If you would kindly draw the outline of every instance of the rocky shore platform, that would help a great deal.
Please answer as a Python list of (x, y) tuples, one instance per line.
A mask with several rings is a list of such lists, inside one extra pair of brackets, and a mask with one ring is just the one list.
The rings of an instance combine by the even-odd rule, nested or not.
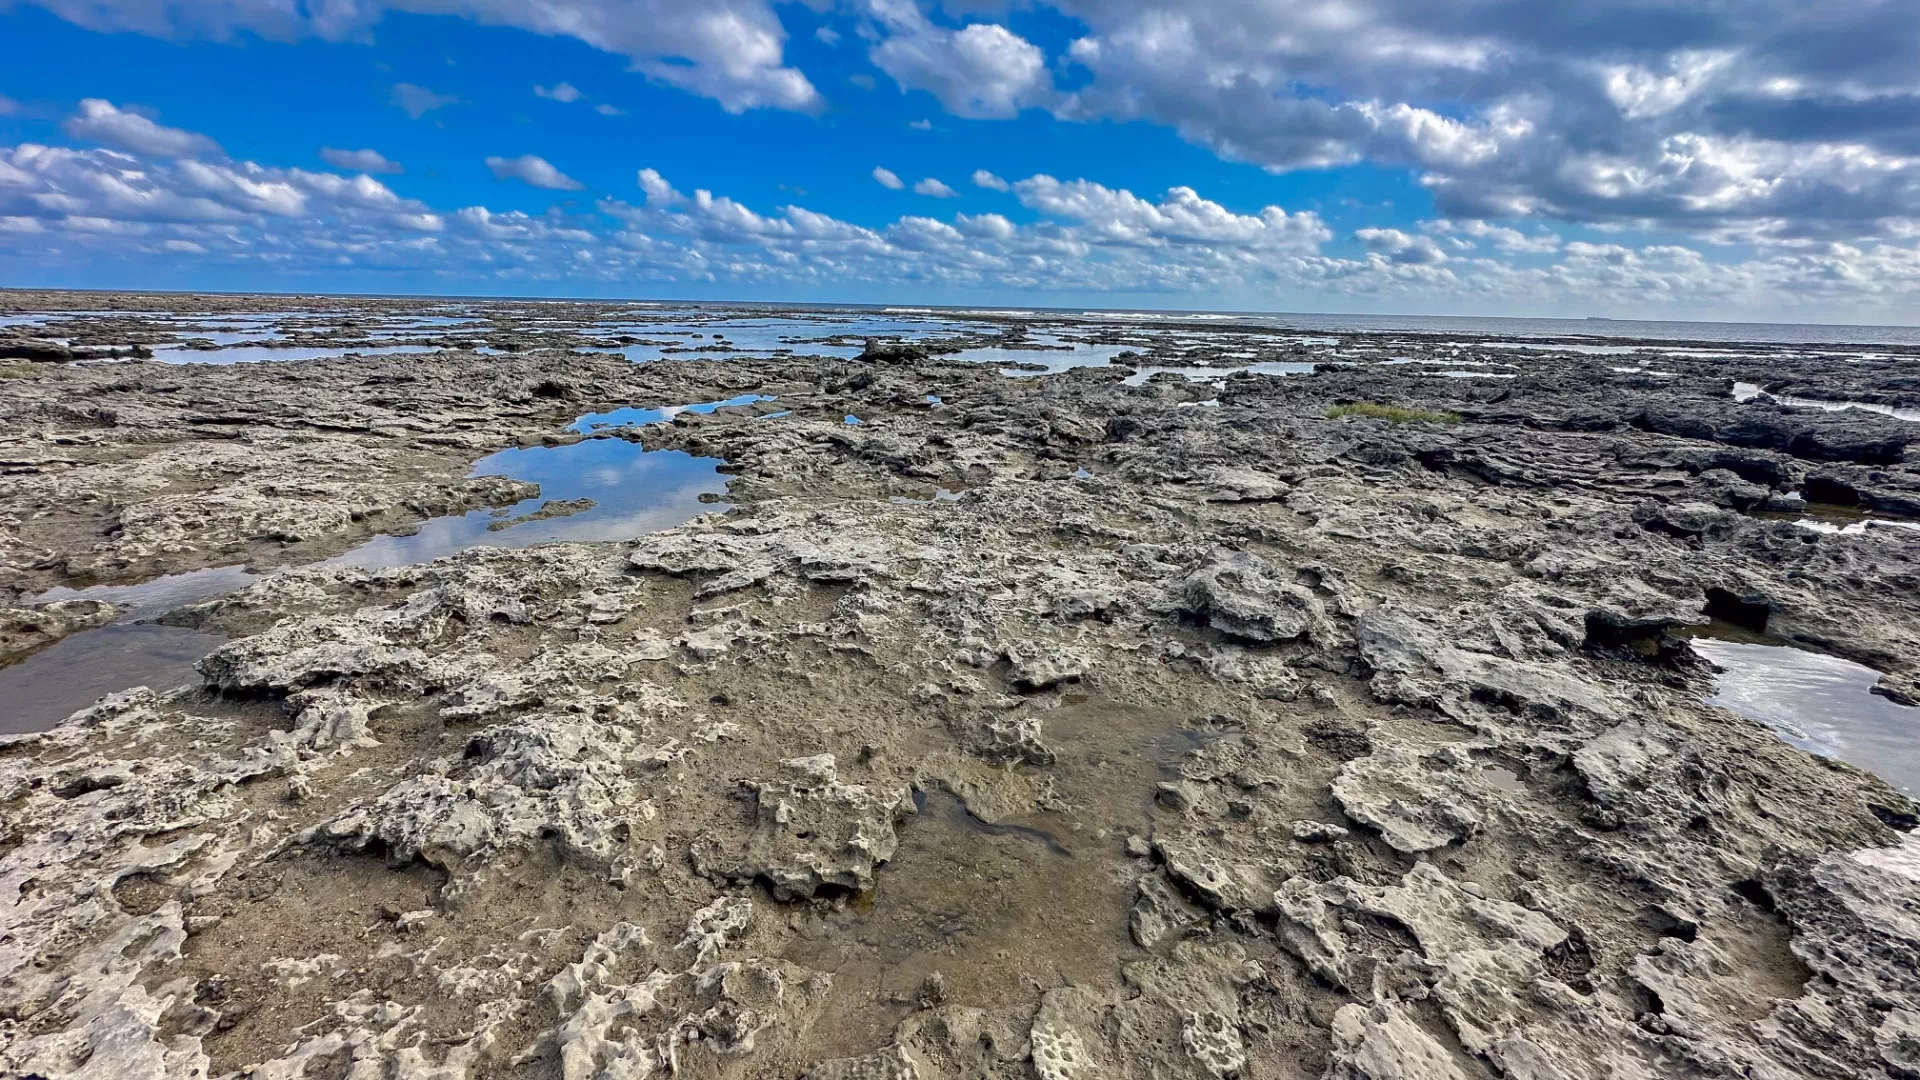
[[(192, 666), (176, 684), (125, 685), (47, 717), (17, 705), (0, 743), (0, 1076), (111, 1080), (560, 1078), (1584, 1080), (1920, 1078), (1920, 888), (1899, 848), (1920, 817), (1895, 776), (1805, 752), (1768, 725), (1713, 704), (1717, 675), (1686, 638), (1721, 626), (1872, 667), (1892, 703), (1920, 703), (1920, 424), (1905, 420), (1917, 357), (1713, 351), (1614, 355), (1356, 334), (1302, 347), (1247, 328), (1031, 327), (1009, 317), (907, 344), (820, 334), (856, 356), (718, 350), (635, 364), (605, 329), (536, 303), (464, 306), (475, 325), (367, 337), (353, 327), (411, 318), (405, 300), (316, 311), (298, 341), (428, 349), (222, 365), (138, 359), (217, 332), (177, 323), (300, 308), (301, 301), (7, 295), (10, 307), (119, 311), (57, 341), (24, 329), (0, 381), (0, 656), (47, 695), (88, 667), (30, 668), (130, 629), (191, 635)], [(669, 526), (514, 546), (523, 530), (582, 528), (666, 460), (714, 474)], [(475, 462), (583, 446), (630, 468), (583, 498)], [(471, 518), (477, 540), (421, 563), (347, 558), (377, 537), (406, 539)], [(1044, 329), (1034, 370), (966, 359)], [(1129, 351), (1054, 371), (1047, 352), (1106, 344)], [(212, 575), (225, 584), (158, 602), (140, 588)], [(1809, 529), (1819, 507), (1875, 526)]]

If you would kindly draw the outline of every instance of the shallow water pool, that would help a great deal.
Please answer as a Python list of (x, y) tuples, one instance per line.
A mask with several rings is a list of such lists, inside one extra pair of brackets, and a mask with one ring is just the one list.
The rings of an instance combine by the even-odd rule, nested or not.
[(1905, 707), (1871, 692), (1881, 673), (1843, 658), (1789, 646), (1771, 638), (1716, 624), (1714, 628), (1690, 639), (1691, 648), (1718, 668), (1715, 693), (1707, 701), (1766, 724), (1792, 745), (1873, 771), (1903, 791), (1920, 793), (1920, 708)]

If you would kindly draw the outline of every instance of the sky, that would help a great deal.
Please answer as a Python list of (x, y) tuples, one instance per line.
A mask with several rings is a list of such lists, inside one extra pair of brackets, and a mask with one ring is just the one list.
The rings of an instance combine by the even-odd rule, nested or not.
[(0, 0), (0, 286), (587, 297), (1920, 324), (1920, 4), (1909, 0), (1616, 0), (1582, 4), (1525, 0), (1054, 0), (1050, 2), (829, 0)]

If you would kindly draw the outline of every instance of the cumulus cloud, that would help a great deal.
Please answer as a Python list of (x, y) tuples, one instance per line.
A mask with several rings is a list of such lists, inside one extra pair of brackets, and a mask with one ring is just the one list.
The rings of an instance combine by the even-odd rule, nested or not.
[(585, 96), (579, 90), (568, 83), (563, 81), (550, 87), (536, 84), (533, 89), (536, 96), (562, 103), (572, 103), (580, 100)]
[[(442, 217), (420, 202), (402, 198), (369, 175), (346, 177), (337, 174), (267, 167), (250, 162), (144, 159), (120, 151), (74, 149), (23, 144), (0, 149), (0, 216), (35, 222), (34, 232), (55, 229), (138, 232), (159, 228), (193, 230), (197, 241), (206, 229), (233, 238), (236, 229), (269, 229), (269, 223), (308, 222), (335, 230), (362, 230), (387, 236), (437, 232), (445, 226)], [(265, 244), (267, 232), (253, 238)]]
[(1903, 243), (1821, 244), (1728, 255), (1688, 244), (1578, 241), (1558, 245), (1548, 233), (1471, 218), (1434, 219), (1414, 229), (1367, 225), (1353, 233), (1361, 254), (1332, 254), (1330, 231), (1314, 214), (1275, 206), (1233, 209), (1184, 186), (1146, 197), (1096, 180), (1031, 176), (1008, 185), (1027, 211), (1020, 224), (999, 214), (910, 214), (884, 224), (857, 224), (796, 205), (757, 207), (709, 189), (682, 192), (656, 169), (636, 172), (639, 205), (608, 197), (585, 207), (569, 202), (541, 214), (468, 206), (439, 209), (399, 196), (370, 175), (277, 168), (244, 161), (146, 156), (118, 149), (22, 145), (0, 148), (0, 261), (32, 270), (94, 256), (164, 270), (189, 255), (197, 265), (245, 269), (258, 280), (297, 288), (314, 273), (375, 286), (397, 268), (482, 291), (632, 290), (638, 283), (713, 283), (732, 289), (901, 291), (916, 295), (1056, 297), (1055, 303), (1080, 303), (1101, 294), (1158, 297), (1165, 306), (1392, 308), (1441, 307), (1457, 311), (1592, 310), (1595, 304), (1652, 317), (1753, 316), (1894, 321), (1920, 303), (1920, 226)]
[(1064, 182), (1043, 174), (1010, 185), (1022, 203), (1032, 209), (1081, 221), (1100, 238), (1113, 243), (1147, 245), (1182, 244), (1231, 244), (1258, 248), (1311, 251), (1332, 237), (1330, 231), (1312, 211), (1290, 213), (1277, 206), (1267, 206), (1257, 215), (1237, 215), (1218, 203), (1203, 199), (1194, 189), (1182, 186), (1170, 189), (1159, 203), (1152, 203), (1123, 189), (1114, 189), (1085, 179)]
[(497, 179), (514, 179), (535, 187), (549, 190), (570, 191), (584, 190), (584, 185), (568, 176), (541, 157), (529, 154), (514, 158), (492, 157), (485, 158), (485, 164)]
[(92, 30), (139, 33), (179, 40), (233, 41), (248, 32), (277, 42), (314, 38), (333, 41), (359, 41), (391, 11), (457, 16), (476, 22), (578, 40), (600, 51), (625, 57), (634, 69), (660, 81), (715, 100), (730, 111), (767, 107), (813, 111), (822, 105), (819, 94), (803, 74), (783, 62), (786, 34), (768, 0), (715, 0), (695, 5), (673, 0), (549, 0), (535, 5), (514, 0), (361, 0), (300, 4), (239, 0), (210, 3), (158, 3), (153, 0), (35, 0), (60, 17)]
[(404, 82), (393, 85), (389, 99), (392, 104), (407, 113), (410, 118), (417, 120), (429, 112), (459, 102), (457, 96), (440, 94), (420, 86)]
[(669, 206), (682, 201), (684, 197), (658, 172), (651, 168), (645, 168), (638, 172), (638, 183), (645, 193), (647, 205), (655, 207)]
[(1911, 44), (1920, 36), (1920, 4), (1871, 3), (1824, 7), (1779, 0), (1727, 5), (1701, 0), (1597, 8), (1560, 5), (1516, 17), (1501, 3), (1434, 5), (1423, 0), (1274, 4), (1234, 0), (1057, 0), (1043, 2), (1087, 29), (1052, 58), (998, 24), (938, 25), (907, 0), (863, 0), (877, 33), (872, 59), (904, 88), (927, 90), (958, 116), (1003, 117), (1036, 105), (1072, 121), (1152, 121), (1224, 156), (1281, 171), (1372, 163), (1415, 170), (1449, 218), (1537, 218), (1592, 224), (1675, 229), (1713, 240), (1798, 245), (1895, 239), (1920, 215), (1920, 69)]
[(620, 116), (625, 114), (624, 110), (607, 103), (596, 104), (594, 108), (598, 114), (611, 117)]
[(377, 174), (400, 173), (404, 171), (402, 166), (373, 149), (349, 150), (326, 147), (320, 151), (321, 158), (329, 164), (339, 169)]
[[(1042, 107), (1067, 120), (1156, 122), (1223, 156), (1282, 171), (1366, 162), (1414, 170), (1448, 219), (1535, 219), (1679, 231), (1709, 240), (1797, 246), (1901, 240), (1920, 213), (1920, 64), (1914, 64), (1920, 5), (1886, 0), (1825, 6), (1797, 0), (1679, 0), (1621, 5), (1527, 5), (1480, 0), (1438, 6), (1427, 0), (1273, 3), (1244, 0), (1037, 0), (1079, 28), (1080, 36), (1051, 54), (992, 16), (1008, 4), (923, 5), (912, 0), (851, 0), (870, 60), (904, 89), (930, 93), (953, 115), (991, 119)], [(244, 0), (191, 4), (138, 0), (33, 0), (63, 18), (96, 29), (195, 39), (359, 40), (390, 11), (437, 13), (573, 39), (627, 59), (635, 70), (738, 111), (759, 106), (814, 111), (824, 106), (817, 89), (784, 59), (786, 34), (771, 0), (719, 0), (694, 6), (669, 0), (374, 0), (297, 4)]]
[(1424, 231), (1454, 240), (1464, 249), (1474, 247), (1473, 242), (1461, 239), (1468, 238), (1489, 243), (1498, 251), (1508, 254), (1545, 254), (1560, 250), (1561, 238), (1549, 232), (1524, 233), (1519, 230), (1476, 219), (1458, 221), (1438, 219), (1421, 223)]
[(1042, 49), (1002, 26), (992, 23), (973, 23), (955, 30), (932, 24), (911, 0), (870, 0), (869, 10), (888, 33), (870, 52), (870, 60), (903, 88), (925, 90), (933, 94), (953, 114), (965, 117), (1008, 117), (1027, 107), (1044, 105), (1053, 99), (1052, 81)]
[(912, 189), (917, 193), (926, 196), (938, 198), (948, 198), (957, 197), (958, 193), (948, 185), (936, 178), (928, 177), (917, 182)]
[(965, 235), (978, 238), (1003, 241), (1012, 238), (1016, 233), (1017, 229), (1009, 219), (999, 214), (988, 213), (980, 215), (957, 214), (954, 225), (958, 231)]
[(876, 166), (871, 173), (873, 179), (886, 188), (893, 190), (900, 190), (905, 186), (903, 181), (893, 172), (883, 167)]
[(1369, 252), (1385, 256), (1395, 263), (1411, 265), (1436, 265), (1447, 261), (1448, 257), (1430, 237), (1413, 235), (1394, 228), (1364, 228), (1356, 231), (1355, 236)]
[(181, 158), (218, 153), (219, 147), (213, 140), (203, 135), (160, 125), (144, 116), (122, 110), (106, 100), (90, 98), (82, 101), (78, 112), (67, 120), (64, 126), (67, 133), (75, 138), (103, 144), (147, 156)]
[(1007, 181), (985, 169), (979, 169), (972, 174), (971, 180), (974, 185), (986, 189), (1002, 192), (1009, 192), (1011, 188)]

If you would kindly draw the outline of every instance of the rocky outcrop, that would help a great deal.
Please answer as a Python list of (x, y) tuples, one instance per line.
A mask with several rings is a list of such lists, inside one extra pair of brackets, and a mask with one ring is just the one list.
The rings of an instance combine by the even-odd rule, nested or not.
[[(1732, 400), (1751, 360), (1672, 358), (1668, 377), (1564, 355), (1494, 380), (1443, 379), (1373, 359), (1443, 356), (1427, 341), (1345, 335), (1340, 363), (1316, 374), (1124, 383), (1117, 369), (1018, 377), (905, 349), (850, 362), (704, 343), (716, 359), (644, 364), (564, 348), (610, 335), (503, 302), (480, 336), (511, 352), (244, 365), (51, 365), (0, 384), (12, 482), (0, 490), (0, 579), (14, 595), (5, 644), (17, 653), (120, 613), (94, 602), (28, 603), (48, 586), (254, 562), (226, 593), (136, 614), (225, 636), (188, 687), (126, 688), (48, 728), (0, 741), (0, 1075), (183, 1077), (974, 1077), (1339, 1078), (1901, 1077), (1920, 1070), (1919, 897), (1904, 836), (1920, 812), (1871, 772), (1807, 754), (1728, 708), (1681, 636), (1713, 619), (1877, 664), (1894, 690), (1920, 677), (1920, 536), (1899, 528), (1820, 533), (1781, 518), (1815, 495), (1883, 513), (1920, 487), (1895, 421)], [(627, 430), (643, 446), (723, 459), (730, 505), (660, 532), (512, 550), (480, 545), (419, 566), (367, 569), (326, 562), (356, 537), (533, 496), (518, 481), (465, 475), (488, 452), (577, 440), (580, 411), (776, 396)], [(1225, 324), (1191, 358), (1219, 369), (1292, 348)], [(1460, 414), (1459, 425), (1324, 419), (1342, 399)], [(1845, 392), (1896, 395), (1895, 370), (1818, 361)], [(1143, 328), (1046, 328), (1135, 346)], [(366, 300), (351, 340), (403, 302)], [(1163, 341), (1134, 360), (1180, 360)], [(132, 314), (96, 333), (140, 333)]]

